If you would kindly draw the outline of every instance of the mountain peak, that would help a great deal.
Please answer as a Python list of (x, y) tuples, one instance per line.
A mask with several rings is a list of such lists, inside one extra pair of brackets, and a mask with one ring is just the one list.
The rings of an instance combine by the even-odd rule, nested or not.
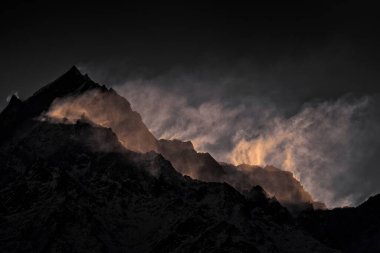
[(9, 101), (9, 105), (16, 105), (21, 103), (21, 101), (14, 93), (11, 97), (11, 99)]
[(87, 79), (74, 64), (72, 67), (57, 79), (56, 81), (63, 79), (67, 80), (80, 79), (84, 81)]
[(19, 101), (16, 97), (12, 97), (10, 102), (0, 115), (1, 116), (0, 125), (0, 132), (5, 133), (0, 136), (0, 142), (8, 138), (15, 128), (24, 126), (22, 122), (25, 122), (39, 116), (42, 112), (47, 111), (55, 99), (75, 95), (82, 94), (89, 90), (96, 89), (100, 89), (104, 90), (105, 88), (91, 80), (87, 75), (83, 75), (76, 66), (72, 66), (67, 72), (49, 84), (41, 88), (30, 97), (24, 101)]
[(43, 87), (35, 93), (32, 97), (45, 96), (49, 96), (52, 98), (62, 97), (74, 92), (79, 92), (98, 87), (101, 87), (91, 80), (87, 75), (83, 75), (78, 68), (74, 65), (66, 72), (57, 79), (51, 83)]
[(74, 65), (65, 73), (67, 74), (82, 75), (82, 74), (78, 68)]

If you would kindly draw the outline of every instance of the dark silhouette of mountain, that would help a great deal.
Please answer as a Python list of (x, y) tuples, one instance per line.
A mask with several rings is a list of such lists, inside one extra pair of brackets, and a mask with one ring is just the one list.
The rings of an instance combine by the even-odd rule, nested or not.
[[(73, 67), (60, 78), (36, 92), (33, 96), (23, 102), (14, 95), (0, 116), (0, 252), (338, 252), (332, 248), (353, 252), (358, 248), (365, 252), (376, 252), (378, 239), (379, 211), (379, 197), (375, 197), (356, 208), (313, 211), (311, 197), (291, 174), (272, 167), (262, 167), (244, 165), (236, 166), (218, 163), (209, 153), (197, 153), (191, 143), (174, 140), (156, 140), (144, 124), (139, 114), (133, 111), (128, 101), (114, 91), (96, 83)], [(296, 218), (289, 213), (288, 209), (298, 212), (307, 209)], [(355, 229), (349, 232), (349, 224), (353, 224)], [(191, 175), (194, 179), (182, 174)]]
[[(139, 114), (131, 109), (130, 103), (111, 89), (95, 84), (87, 75), (83, 75), (74, 67), (54, 82), (39, 90), (30, 98), (24, 102), (22, 107), (17, 114), (23, 116), (19, 120), (32, 119), (46, 112), (49, 117), (61, 119), (65, 118), (73, 122), (84, 117), (98, 125), (112, 128), (122, 143), (127, 149), (138, 152), (147, 152), (154, 151), (160, 153), (173, 164), (176, 169), (181, 173), (203, 181), (216, 182), (227, 182), (240, 191), (247, 191), (254, 185), (260, 185), (269, 193), (276, 198), (291, 211), (295, 213), (306, 208), (311, 208), (314, 202), (298, 181), (290, 174), (277, 169), (261, 168), (253, 166), (249, 169), (218, 163), (210, 154), (196, 152), (191, 142), (183, 142), (179, 140), (157, 140), (150, 132), (143, 122)], [(43, 101), (42, 106), (38, 101)], [(18, 128), (13, 125), (12, 129)]]
[(227, 184), (223, 183), (209, 183), (191, 179), (178, 173), (164, 157), (154, 152), (138, 153), (126, 150), (112, 129), (99, 126), (83, 119), (73, 123), (35, 119), (34, 125), (24, 126), (24, 134), (10, 137), (1, 145), (0, 152), (1, 183), (0, 188), (0, 252), (306, 252), (335, 252), (296, 228), (292, 216), (276, 200), (268, 198), (260, 187), (253, 187), (246, 197)]
[(301, 228), (307, 231), (316, 238), (327, 245), (345, 252), (357, 252), (370, 253), (380, 252), (380, 194), (371, 197), (365, 202), (357, 207), (338, 208), (331, 210), (327, 210), (305, 211), (300, 214), (297, 221)]
[(263, 167), (251, 165), (243, 164), (236, 166), (225, 163), (221, 165), (227, 170), (232, 171), (237, 171), (243, 175), (238, 178), (237, 187), (243, 191), (248, 189), (252, 185), (259, 185), (264, 188), (266, 192), (273, 196), (284, 206), (294, 213), (297, 213), (303, 210), (310, 209), (326, 209), (325, 205), (322, 203), (313, 201), (311, 195), (306, 191), (304, 189), (300, 182), (294, 178), (291, 172), (281, 170), (273, 166), (269, 166)]
[(0, 115), (0, 142), (5, 141), (14, 134), (14, 133), (23, 129), (23, 125), (28, 125), (33, 118), (39, 116), (43, 111), (47, 111), (52, 103), (55, 99), (84, 92), (95, 88), (102, 89), (106, 88), (98, 85), (92, 81), (86, 76), (81, 74), (78, 69), (74, 66), (69, 71), (53, 82), (37, 91), (35, 94), (28, 99), (22, 102), (14, 96), (12, 97), (11, 101)]
[(293, 176), (290, 172), (280, 170), (272, 166), (262, 167), (242, 164), (238, 166), (224, 163), (219, 163), (208, 153), (197, 153), (190, 141), (184, 142), (177, 140), (159, 140), (159, 146), (158, 151), (166, 158), (171, 161), (174, 167), (183, 174), (190, 175), (195, 178), (205, 181), (227, 182), (237, 189), (242, 192), (249, 191), (252, 186), (259, 185), (268, 193), (272, 196), (275, 196), (278, 201), (293, 213), (297, 213), (306, 209), (324, 209), (325, 207), (323, 203), (314, 202), (309, 193), (305, 191), (302, 185)]
[(159, 146), (158, 151), (173, 164), (176, 169), (182, 173), (204, 181), (227, 182), (240, 191), (245, 192), (250, 190), (252, 186), (259, 185), (268, 193), (272, 196), (275, 196), (278, 201), (292, 212), (296, 214), (301, 211), (307, 209), (321, 209), (325, 208), (323, 203), (314, 202), (309, 193), (305, 191), (302, 185), (293, 177), (292, 173), (280, 170), (272, 166), (263, 167), (248, 165), (242, 165), (236, 166), (224, 163), (219, 163), (208, 153), (197, 153), (190, 141), (184, 142), (177, 140), (159, 140)]
[(158, 152), (162, 153), (164, 157), (171, 161), (174, 167), (178, 169), (182, 174), (189, 175), (195, 178), (205, 181), (222, 181), (221, 178), (223, 178), (226, 173), (220, 164), (208, 153), (199, 153), (194, 150), (193, 144), (189, 141), (185, 142), (178, 140), (164, 140), (159, 140)]

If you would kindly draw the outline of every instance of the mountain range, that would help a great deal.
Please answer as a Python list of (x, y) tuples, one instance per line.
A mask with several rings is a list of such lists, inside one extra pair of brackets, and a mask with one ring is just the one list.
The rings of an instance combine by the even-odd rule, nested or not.
[(0, 252), (341, 252), (380, 252), (380, 199), (378, 194), (358, 207), (327, 210), (323, 203), (315, 202), (297, 179), (289, 172), (270, 166), (263, 167), (243, 164), (237, 166), (216, 161), (211, 154), (197, 152), (190, 141), (156, 139), (145, 125), (140, 115), (132, 109), (130, 103), (111, 88), (96, 83), (74, 66), (59, 78), (36, 92), (29, 98), (23, 101), (14, 95), (0, 115)]

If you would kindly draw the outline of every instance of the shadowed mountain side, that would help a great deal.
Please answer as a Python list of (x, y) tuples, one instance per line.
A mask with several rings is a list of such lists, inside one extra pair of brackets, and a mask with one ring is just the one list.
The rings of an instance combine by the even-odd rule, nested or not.
[(219, 179), (224, 178), (226, 173), (219, 163), (208, 153), (199, 153), (194, 150), (193, 144), (189, 141), (185, 142), (178, 140), (166, 140), (162, 139), (159, 140), (158, 151), (160, 153), (167, 159), (171, 161), (174, 167), (184, 175), (188, 175), (194, 178), (206, 181), (222, 181)]
[(120, 143), (111, 129), (104, 128), (80, 121), (72, 124), (38, 122), (24, 135), (13, 138), (5, 145), (0, 146), (0, 167), (2, 178), (0, 189), (0, 252), (7, 252), (266, 252), (335, 252), (296, 228), (290, 215), (276, 200), (268, 199), (260, 187), (252, 188), (249, 194), (245, 197), (226, 183), (206, 183), (181, 176), (161, 155), (152, 152), (144, 154), (128, 151)]
[(297, 213), (302, 210), (313, 208), (318, 209), (325, 208), (324, 203), (314, 202), (310, 194), (306, 192), (300, 182), (296, 180), (290, 172), (280, 170), (272, 166), (263, 167), (247, 165), (242, 165), (236, 166), (224, 163), (218, 163), (209, 153), (199, 153), (195, 151), (191, 141), (184, 142), (177, 140), (159, 140), (159, 147), (158, 151), (167, 159), (171, 161), (174, 167), (183, 174), (205, 181), (226, 182), (242, 192), (248, 191), (252, 186), (259, 185), (272, 196), (275, 196), (278, 201), (292, 212)]
[(264, 188), (266, 192), (275, 197), (285, 206), (296, 213), (302, 210), (311, 208), (318, 209), (324, 209), (327, 207), (322, 203), (313, 201), (311, 195), (306, 191), (304, 189), (300, 182), (294, 178), (292, 172), (284, 171), (272, 166), (263, 167), (243, 164), (238, 166), (222, 163), (224, 169), (233, 173), (241, 173), (241, 174), (234, 183), (234, 177), (231, 177), (230, 183), (238, 188), (238, 189), (245, 190), (249, 189), (252, 185), (259, 185)]
[(312, 235), (317, 238), (322, 242), (334, 248), (351, 253), (357, 252), (368, 253), (380, 252), (380, 194), (379, 194), (369, 198), (366, 202), (355, 208), (338, 208), (331, 210), (327, 210), (305, 211), (300, 214), (298, 218), (298, 224)]

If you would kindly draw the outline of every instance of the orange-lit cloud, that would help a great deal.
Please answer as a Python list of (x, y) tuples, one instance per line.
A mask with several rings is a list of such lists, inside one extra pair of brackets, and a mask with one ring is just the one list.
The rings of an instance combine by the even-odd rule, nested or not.
[(257, 98), (246, 103), (230, 106), (222, 101), (218, 100), (205, 101), (194, 105), (189, 102), (186, 96), (171, 92), (165, 91), (145, 83), (128, 83), (118, 88), (118, 92), (131, 101), (133, 107), (140, 112), (148, 127), (158, 138), (192, 140), (197, 150), (209, 152), (219, 160), (235, 164), (272, 165), (291, 172), (302, 183), (305, 188), (317, 200), (325, 202), (329, 207), (349, 205), (354, 201), (351, 195), (346, 193), (342, 196), (336, 192), (337, 185), (335, 180), (352, 168), (354, 162), (350, 156), (354, 150), (361, 151), (350, 145), (357, 140), (355, 134), (358, 129), (355, 119), (367, 105), (369, 101), (366, 97), (358, 99), (344, 98), (322, 102), (306, 104), (296, 113), (291, 117), (285, 117), (277, 113), (276, 109), (272, 104)]
[[(190, 105), (185, 97), (176, 94), (162, 91), (156, 88), (140, 86), (125, 86), (117, 90), (132, 102), (133, 107), (141, 114), (144, 122), (157, 138), (191, 140), (197, 150), (209, 152), (219, 160), (229, 162), (236, 165), (247, 164), (264, 166), (272, 165), (292, 173), (312, 195), (315, 200), (326, 202), (329, 207), (347, 205), (351, 204), (353, 200), (349, 194), (344, 197), (337, 198), (334, 188), (334, 180), (346, 172), (350, 165), (352, 131), (355, 127), (353, 119), (369, 103), (366, 98), (349, 101), (344, 99), (306, 105), (297, 113), (289, 118), (276, 114), (272, 107), (264, 107), (259, 103), (244, 104), (236, 106), (229, 106), (217, 100), (206, 101), (197, 105)], [(150, 150), (157, 150), (156, 140), (144, 125), (139, 115), (132, 110), (128, 102), (117, 96), (103, 96), (103, 92), (93, 91), (80, 96), (56, 100), (46, 115), (52, 118), (65, 118), (67, 122), (74, 122), (81, 118), (86, 118), (99, 125), (106, 127), (111, 127), (126, 148), (140, 152), (146, 152)], [(189, 170), (187, 174), (196, 178), (197, 174)], [(139, 122), (137, 126), (132, 122)]]
[(294, 175), (316, 199), (326, 201), (329, 206), (342, 206), (350, 204), (351, 200), (348, 198), (338, 201), (334, 200), (334, 192), (327, 190), (326, 186), (330, 180), (337, 177), (347, 169), (347, 158), (350, 154), (351, 150), (350, 145), (352, 130), (352, 122), (354, 115), (367, 105), (367, 99), (363, 99), (349, 105), (343, 101), (329, 102), (322, 103), (312, 106), (307, 106), (297, 114), (288, 119), (277, 119), (257, 137), (249, 140), (245, 139), (238, 140), (230, 155), (230, 160), (235, 164), (255, 164), (263, 166), (270, 164), (288, 171), (291, 171)]
[(133, 111), (132, 110), (129, 103), (123, 98), (112, 92), (105, 92), (97, 90), (93, 90), (80, 95), (55, 100), (46, 115), (47, 116), (53, 119), (62, 119), (69, 123), (73, 123), (80, 119), (86, 119), (98, 125), (112, 129), (117, 135), (119, 140), (127, 149), (138, 152), (146, 152), (152, 150), (156, 150), (156, 140), (143, 123), (139, 114)]

